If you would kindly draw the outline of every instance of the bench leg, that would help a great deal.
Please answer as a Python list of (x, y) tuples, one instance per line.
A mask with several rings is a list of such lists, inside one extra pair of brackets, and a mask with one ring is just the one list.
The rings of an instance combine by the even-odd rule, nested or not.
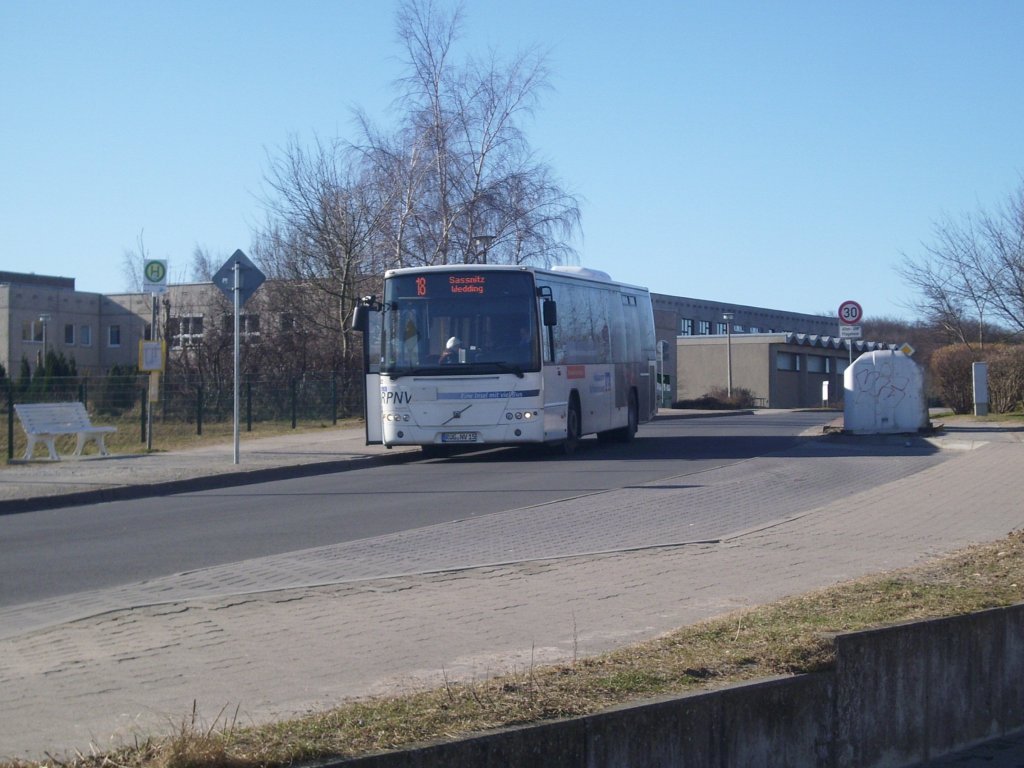
[(104, 456), (108, 456), (109, 452), (105, 444), (105, 437), (103, 433), (92, 434), (78, 433), (77, 436), (75, 455), (80, 456), (89, 440), (93, 440), (96, 444), (100, 455)]
[(51, 460), (59, 461), (60, 459), (55, 448), (55, 437), (51, 436), (29, 436), (25, 456), (26, 461), (32, 459), (36, 444), (41, 441), (45, 443)]

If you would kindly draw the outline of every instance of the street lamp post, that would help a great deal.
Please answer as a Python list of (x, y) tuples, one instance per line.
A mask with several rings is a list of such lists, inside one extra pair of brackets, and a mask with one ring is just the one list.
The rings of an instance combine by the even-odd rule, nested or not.
[(727, 397), (731, 400), (733, 392), (732, 352), (731, 347), (731, 343), (732, 321), (734, 317), (734, 312), (724, 312), (722, 316), (726, 322), (727, 340)]
[(477, 263), (487, 264), (487, 251), (495, 237), (491, 235), (475, 235), (472, 240), (475, 251), (474, 255)]
[(39, 315), (39, 320), (42, 325), (42, 346), (43, 354), (42, 363), (44, 367), (46, 363), (47, 343), (47, 327), (48, 323), (51, 318), (51, 314), (45, 313)]

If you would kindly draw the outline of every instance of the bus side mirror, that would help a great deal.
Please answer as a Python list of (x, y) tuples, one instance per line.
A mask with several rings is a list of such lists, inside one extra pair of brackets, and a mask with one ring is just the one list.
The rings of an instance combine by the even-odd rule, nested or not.
[(352, 329), (359, 332), (366, 333), (370, 328), (370, 313), (377, 310), (376, 301), (373, 296), (369, 296), (365, 299), (362, 299), (355, 307), (352, 311)]
[(364, 333), (368, 331), (370, 312), (373, 311), (371, 307), (365, 304), (359, 304), (354, 307), (351, 324), (353, 329)]
[(552, 327), (557, 325), (557, 306), (555, 301), (551, 299), (545, 299), (542, 304), (542, 315), (543, 325), (547, 327)]

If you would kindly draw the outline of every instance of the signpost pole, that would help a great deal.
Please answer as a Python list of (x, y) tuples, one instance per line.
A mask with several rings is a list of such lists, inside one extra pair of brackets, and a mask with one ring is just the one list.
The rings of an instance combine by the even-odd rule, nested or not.
[(838, 316), (840, 323), (840, 335), (847, 340), (849, 355), (849, 366), (853, 361), (853, 340), (861, 338), (861, 330), (859, 324), (863, 316), (863, 309), (857, 301), (848, 300), (841, 304), (838, 311)]
[(241, 281), (241, 264), (236, 260), (234, 267), (234, 294), (233, 298), (234, 304), (234, 392), (233, 415), (233, 463), (238, 466), (240, 453), (239, 434), (240, 411), (239, 407), (240, 397), (240, 303)]
[[(153, 418), (152, 416), (154, 401), (151, 391), (146, 402), (147, 414), (147, 451), (152, 452), (153, 446)], [(151, 323), (150, 340), (155, 342), (156, 338), (157, 306), (157, 295), (155, 292), (151, 294)], [(150, 388), (152, 390), (152, 377), (151, 375)]]
[(234, 355), (233, 458), (234, 464), (239, 464), (240, 384), (240, 308), (266, 279), (264, 274), (255, 266), (241, 250), (236, 250), (213, 276), (213, 283), (227, 298), (232, 300), (234, 311)]
[[(151, 309), (150, 340), (151, 344), (157, 341), (157, 295), (167, 292), (167, 281), (168, 273), (166, 260), (159, 260), (149, 259), (144, 262), (143, 269), (143, 291), (151, 293)], [(145, 429), (146, 433), (147, 451), (153, 451), (153, 424), (152, 413), (157, 394), (159, 379), (159, 370), (163, 369), (165, 360), (161, 352), (158, 370), (151, 367), (151, 363), (147, 362), (146, 368), (150, 373), (149, 386), (145, 404), (146, 410)]]

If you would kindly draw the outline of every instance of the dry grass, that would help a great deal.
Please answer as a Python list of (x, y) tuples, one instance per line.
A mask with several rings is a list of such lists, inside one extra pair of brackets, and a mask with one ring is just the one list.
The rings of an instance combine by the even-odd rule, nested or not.
[(931, 415), (931, 419), (937, 419), (945, 423), (951, 424), (955, 424), (959, 421), (1006, 424), (1009, 425), (1019, 425), (1024, 424), (1024, 411), (1018, 410), (1013, 412), (1003, 413), (991, 413), (985, 416), (976, 416), (972, 414), (955, 414), (951, 411), (938, 412)]
[[(1024, 601), (1024, 530), (997, 542), (970, 548), (927, 565), (853, 582), (682, 628), (657, 639), (570, 664), (530, 668), (472, 684), (446, 684), (439, 689), (402, 696), (368, 699), (304, 718), (258, 727), (242, 727), (222, 713), (213, 727), (199, 728), (194, 713), (171, 738), (155, 739), (103, 755), (78, 755), (42, 764), (82, 768), (192, 768), (276, 766), (399, 748), (426, 741), (448, 739), (482, 730), (595, 712), (610, 706), (661, 695), (682, 693), (753, 679), (825, 669), (832, 663), (834, 634), (912, 620), (961, 614)], [(6, 762), (0, 768), (29, 768), (40, 763)]]

